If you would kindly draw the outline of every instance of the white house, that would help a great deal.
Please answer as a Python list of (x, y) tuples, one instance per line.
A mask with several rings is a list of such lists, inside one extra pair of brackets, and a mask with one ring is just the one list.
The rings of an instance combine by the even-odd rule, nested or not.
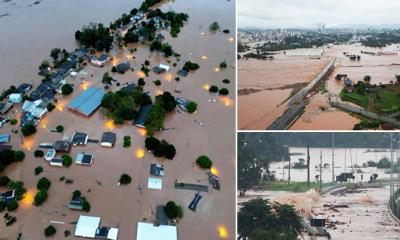
[(58, 159), (54, 158), (52, 159), (51, 159), (49, 163), (51, 165), (49, 166), (53, 166), (62, 167), (63, 165), (63, 160), (59, 158)]
[(161, 179), (153, 178), (148, 178), (148, 189), (151, 189), (162, 190), (162, 181)]
[(21, 103), (22, 101), (22, 94), (18, 93), (12, 93), (14, 94), (10, 94), (9, 97), (9, 102), (14, 103), (14, 104)]
[(38, 100), (33, 102), (31, 101), (26, 101), (23, 103), (22, 110), (25, 113), (29, 113), (34, 117), (40, 119), (48, 112), (47, 107), (41, 106), (44, 105), (42, 100)]
[(79, 237), (88, 238), (95, 238), (96, 236), (96, 232), (100, 224), (101, 219), (100, 217), (96, 217), (88, 216), (81, 215), (77, 223), (75, 232), (75, 236)]
[(164, 225), (156, 226), (154, 224), (148, 223), (138, 222), (137, 235), (136, 240), (176, 240), (178, 239), (177, 234), (177, 227), (175, 226)]
[(110, 57), (108, 55), (104, 54), (103, 54), (98, 57), (95, 56), (90, 59), (90, 61), (93, 65), (98, 66), (100, 67), (106, 65), (104, 64), (110, 60)]
[(88, 166), (92, 165), (93, 159), (93, 155), (89, 154), (81, 153), (79, 153), (76, 158), (76, 164), (84, 165), (88, 165)]

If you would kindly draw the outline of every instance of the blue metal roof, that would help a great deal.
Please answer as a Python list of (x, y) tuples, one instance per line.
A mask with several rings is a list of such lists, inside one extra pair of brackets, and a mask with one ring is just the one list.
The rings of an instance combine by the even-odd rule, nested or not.
[(105, 94), (105, 91), (101, 89), (97, 88), (89, 88), (89, 89), (79, 95), (72, 101), (70, 103), (68, 106), (69, 109), (79, 112), (84, 115), (89, 116), (98, 108), (101, 104), (102, 99)]

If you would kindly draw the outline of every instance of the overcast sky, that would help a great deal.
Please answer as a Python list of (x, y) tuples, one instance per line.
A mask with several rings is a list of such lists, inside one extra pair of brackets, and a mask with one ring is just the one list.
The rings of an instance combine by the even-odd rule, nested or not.
[(239, 27), (257, 27), (264, 28), (287, 27), (315, 27), (319, 23), (324, 23), (329, 27), (347, 24), (364, 24), (369, 25), (392, 24), (400, 24), (400, 0), (237, 0), (238, 24)]

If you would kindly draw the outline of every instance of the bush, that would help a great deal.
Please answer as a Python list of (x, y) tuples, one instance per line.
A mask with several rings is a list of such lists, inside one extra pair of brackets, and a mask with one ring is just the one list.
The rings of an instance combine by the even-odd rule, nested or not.
[(71, 233), (70, 230), (65, 230), (64, 233), (64, 237), (69, 237)]
[(189, 103), (186, 108), (189, 113), (192, 113), (196, 111), (197, 109), (197, 103), (192, 101), (192, 102)]
[(229, 90), (226, 88), (222, 88), (219, 90), (219, 94), (222, 95), (228, 95), (229, 94)]
[(124, 136), (123, 145), (124, 148), (129, 148), (131, 145), (131, 137), (129, 136)]
[(31, 124), (27, 124), (25, 125), (21, 128), (21, 130), (24, 136), (29, 136), (35, 133), (36, 133), (37, 129), (35, 128), (37, 127)]
[(34, 152), (34, 156), (37, 157), (44, 157), (44, 152), (43, 151), (38, 149), (39, 150), (35, 150)]
[(209, 92), (213, 93), (217, 93), (219, 89), (217, 86), (213, 85), (211, 87), (210, 85)]
[(8, 212), (16, 210), (18, 207), (18, 202), (14, 199), (12, 200), (11, 201), (7, 203), (7, 211), (10, 211)]
[(51, 103), (48, 103), (47, 108), (48, 111), (51, 112), (57, 107), (53, 104)]
[(212, 31), (218, 31), (220, 28), (219, 24), (216, 22), (212, 22), (214, 23), (210, 24), (209, 29)]
[(220, 63), (219, 67), (222, 69), (228, 68), (227, 67), (227, 63), (224, 61)]
[(64, 127), (62, 125), (58, 125), (56, 128), (56, 131), (60, 133), (64, 132)]
[(156, 86), (160, 86), (161, 85), (161, 81), (158, 79), (154, 81), (154, 83)]
[(22, 151), (15, 151), (14, 154), (14, 160), (17, 161), (23, 161), (25, 158), (25, 153)]
[(47, 199), (48, 195), (47, 193), (47, 189), (43, 189), (39, 190), (36, 194), (34, 198), (34, 204), (35, 206), (39, 206), (43, 204)]
[(131, 176), (128, 176), (130, 175), (124, 173), (124, 174), (121, 175), (119, 182), (122, 184), (127, 185), (125, 184), (130, 184), (132, 180)]
[(66, 154), (63, 154), (65, 155), (61, 155), (63, 156), (61, 157), (63, 161), (63, 165), (67, 167), (69, 167), (72, 163), (73, 159), (72, 161), (72, 157)]
[(223, 33), (229, 34), (230, 32), (230, 30), (226, 29), (222, 31), (224, 32)]
[(0, 212), (4, 211), (6, 209), (7, 205), (4, 201), (0, 201)]
[(7, 176), (0, 176), (0, 186), (7, 186), (7, 184), (12, 180)]
[(212, 166), (212, 162), (207, 156), (203, 155), (199, 157), (198, 157), (196, 161), (196, 162), (201, 168), (206, 169), (210, 169)]
[(147, 137), (145, 141), (145, 146), (147, 150), (152, 151), (156, 149), (160, 144), (160, 142), (157, 138), (153, 137)]
[(116, 73), (117, 71), (117, 70), (116, 66), (113, 66), (111, 70), (111, 72)]
[(45, 227), (44, 234), (46, 237), (52, 236), (56, 234), (56, 228), (54, 226), (50, 225), (46, 228)]
[(87, 198), (82, 198), (83, 201), (82, 206), (83, 207), (82, 210), (86, 212), (89, 212), (91, 208), (91, 207), (90, 203), (85, 199)]
[(139, 78), (137, 82), (138, 86), (139, 86), (143, 87), (145, 84), (145, 82), (144, 78)]
[(169, 201), (169, 203), (168, 201), (165, 207), (164, 205), (164, 211), (167, 216), (169, 219), (173, 219), (182, 218), (183, 216), (183, 211), (182, 207), (178, 205), (174, 202), (173, 201)]
[(189, 71), (194, 71), (198, 69), (199, 69), (200, 66), (196, 63), (190, 62), (192, 61), (189, 61), (185, 62), (185, 63), (183, 67), (184, 70)]
[(16, 119), (12, 119), (10, 122), (11, 125), (16, 125), (18, 122), (18, 120)]
[(36, 175), (38, 175), (43, 172), (43, 167), (39, 166), (35, 168), (34, 173)]
[(229, 84), (230, 82), (230, 80), (228, 79), (224, 79), (222, 82), (226, 84)]
[(73, 92), (73, 88), (71, 84), (64, 84), (61, 89), (63, 95), (65, 96), (69, 95)]
[(164, 157), (167, 159), (171, 160), (175, 157), (176, 153), (176, 149), (175, 149), (174, 145), (170, 144), (167, 144), (165, 147), (164, 152), (165, 150)]
[(37, 189), (40, 190), (44, 189), (48, 190), (50, 188), (51, 184), (51, 183), (46, 177), (42, 177), (41, 180), (40, 178), (37, 184)]

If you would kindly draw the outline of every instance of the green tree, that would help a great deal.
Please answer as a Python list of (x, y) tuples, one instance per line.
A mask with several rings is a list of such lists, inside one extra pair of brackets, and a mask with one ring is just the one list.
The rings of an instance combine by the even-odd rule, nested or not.
[(64, 132), (64, 126), (60, 125), (59, 124), (56, 128), (56, 131), (60, 133)]
[(212, 31), (218, 31), (220, 28), (219, 24), (217, 23), (219, 22), (212, 22), (214, 23), (210, 24), (209, 29)]
[(222, 95), (228, 95), (229, 94), (229, 90), (226, 88), (222, 88), (219, 90), (219, 94)]
[(174, 202), (173, 201), (169, 201), (164, 207), (164, 211), (168, 218), (171, 219), (175, 219), (182, 218), (183, 216), (183, 211), (182, 207), (178, 205)]
[(34, 152), (34, 156), (37, 157), (43, 157), (44, 156), (44, 152), (43, 151), (38, 149), (39, 150), (35, 150)]
[(41, 180), (40, 178), (37, 184), (37, 189), (39, 190), (44, 189), (48, 190), (50, 188), (51, 184), (51, 183), (46, 177), (42, 177)]
[(125, 174), (122, 174), (119, 181), (120, 183), (125, 185), (130, 184), (132, 180), (131, 176), (127, 175), (129, 174), (123, 173)]
[(32, 124), (26, 124), (21, 128), (21, 133), (22, 131), (23, 135), (27, 137), (28, 136), (35, 134), (37, 130), (36, 128), (37, 127)]
[(48, 197), (47, 189), (40, 189), (36, 194), (34, 198), (34, 204), (35, 206), (39, 206), (43, 204), (47, 199)]
[(212, 162), (207, 156), (203, 155), (197, 158), (196, 162), (201, 168), (206, 169), (210, 169), (212, 166)]
[(63, 156), (61, 157), (63, 161), (63, 165), (67, 167), (68, 167), (72, 164), (73, 160), (71, 156), (67, 154), (63, 154), (65, 155), (61, 155)]
[(152, 151), (156, 149), (160, 144), (160, 142), (157, 138), (150, 136), (152, 137), (147, 137), (145, 141), (145, 146), (147, 150)]
[(36, 175), (38, 175), (43, 172), (43, 167), (39, 166), (35, 168), (34, 173)]
[(15, 151), (14, 154), (14, 160), (17, 161), (23, 161), (25, 158), (25, 154), (24, 152), (19, 150), (20, 151)]
[(71, 84), (64, 84), (61, 89), (62, 93), (64, 96), (69, 95), (73, 92), (73, 88)]
[(212, 93), (217, 93), (219, 89), (217, 86), (213, 85), (211, 87), (210, 85), (209, 92)]
[(194, 113), (197, 109), (197, 103), (193, 101), (191, 101), (186, 107), (187, 111), (190, 113)]
[(50, 225), (48, 227), (44, 229), (44, 234), (47, 238), (48, 237), (52, 236), (56, 234), (56, 228), (54, 226)]
[(10, 201), (7, 203), (7, 211), (11, 212), (12, 211), (16, 210), (18, 207), (18, 202), (14, 199)]

